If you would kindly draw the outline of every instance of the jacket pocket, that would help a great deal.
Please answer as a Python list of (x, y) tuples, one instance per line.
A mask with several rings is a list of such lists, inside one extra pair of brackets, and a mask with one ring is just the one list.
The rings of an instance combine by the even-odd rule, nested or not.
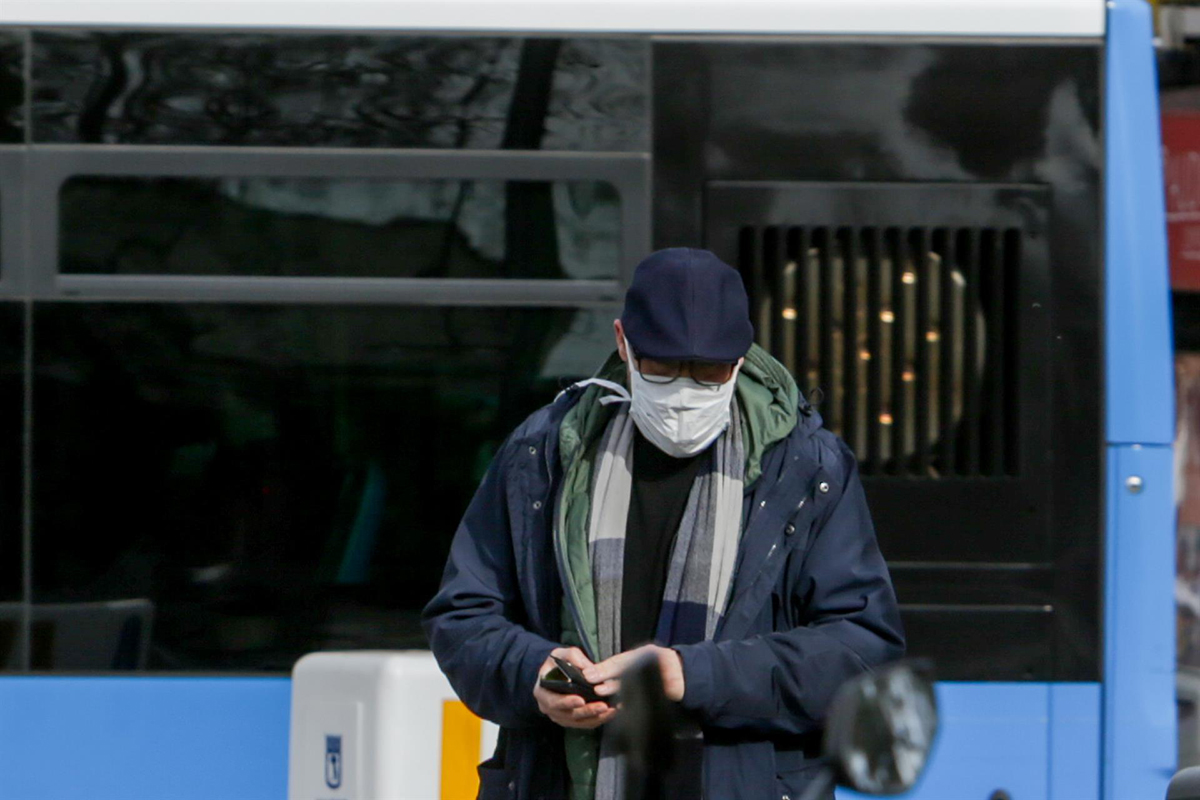
[[(776, 797), (780, 800), (801, 800), (801, 798), (808, 798), (807, 792), (810, 785), (817, 776), (820, 769), (819, 765), (812, 766), (796, 770), (781, 773), (777, 775), (777, 792)], [(833, 788), (831, 785), (828, 791), (819, 795), (812, 800), (834, 800)]]
[(477, 800), (514, 800), (516, 794), (515, 771), (504, 768), (503, 763), (496, 758), (492, 758), (480, 764), (478, 770), (480, 785)]
[[(823, 767), (823, 762), (819, 759), (806, 757), (802, 751), (794, 750), (777, 750), (775, 754), (776, 780), (776, 788), (775, 799), (780, 800), (798, 800), (805, 797), (810, 785)], [(828, 793), (820, 795), (818, 800), (834, 800), (832, 786)]]

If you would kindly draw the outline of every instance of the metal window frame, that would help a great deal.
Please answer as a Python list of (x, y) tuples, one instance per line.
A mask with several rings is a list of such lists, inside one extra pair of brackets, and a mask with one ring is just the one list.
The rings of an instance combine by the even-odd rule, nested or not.
[[(470, 151), (318, 148), (88, 145), (37, 145), (28, 147), (24, 175), (15, 178), (26, 187), (29, 257), (23, 277), (27, 294), (34, 299), (67, 299), (190, 302), (536, 306), (595, 306), (619, 303), (636, 263), (650, 248), (650, 157), (647, 153), (504, 151)], [(168, 177), (264, 177), (357, 179), (603, 180), (614, 186), (621, 201), (620, 264), (615, 280), (377, 278), (218, 276), (153, 276), (65, 275), (59, 272), (59, 193), (65, 180), (80, 175)]]

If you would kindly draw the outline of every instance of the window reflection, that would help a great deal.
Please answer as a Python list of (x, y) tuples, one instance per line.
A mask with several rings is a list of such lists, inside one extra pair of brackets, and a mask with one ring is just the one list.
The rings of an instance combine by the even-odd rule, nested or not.
[(23, 550), (22, 495), (23, 484), (21, 423), (23, 418), (23, 344), (24, 308), (20, 302), (0, 302), (0, 670), (20, 668), (21, 646), (18, 614), (5, 614), (3, 608), (16, 608), (22, 593), (22, 554)]
[(401, 180), (385, 179), (134, 177), (78, 176), (66, 181), (60, 192), (60, 268), (64, 273), (103, 274), (325, 277), (530, 278), (613, 279), (618, 274), (620, 209), (618, 193), (609, 183), (592, 181)]
[[(544, 38), (280, 33), (35, 30), (31, 65), (39, 80), (31, 103), (36, 142), (174, 145), (225, 145), (471, 149), (520, 148), (581, 151), (645, 151), (649, 149), (649, 43), (644, 37)], [(516, 145), (513, 130), (524, 130), (534, 141)], [(19, 77), (24, 65), (23, 54), (12, 63)], [(529, 102), (531, 85), (541, 102)]]
[(23, 104), (25, 93), (25, 35), (23, 31), (0, 30), (0, 143), (7, 144), (24, 143), (25, 121), (25, 110)]
[(332, 307), (63, 303), (35, 307), (35, 601), (54, 603), (146, 598), (153, 602), (153, 631), (145, 664), (151, 669), (289, 669), (297, 656), (314, 649), (425, 646), (417, 622), (419, 609), (435, 590), (453, 529), (497, 447), (526, 414), (550, 400), (565, 382), (591, 373), (612, 348), (611, 320), (618, 310)]

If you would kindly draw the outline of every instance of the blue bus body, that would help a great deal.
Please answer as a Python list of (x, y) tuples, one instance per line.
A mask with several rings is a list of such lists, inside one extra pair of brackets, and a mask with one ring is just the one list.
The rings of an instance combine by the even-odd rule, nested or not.
[[(1167, 589), (1174, 582), (1174, 505), (1172, 448), (1175, 414), (1161, 154), (1153, 57), (1145, 42), (1153, 33), (1147, 7), (1120, 2), (1110, 7), (1106, 73), (1106, 414), (1107, 486), (1102, 777), (1105, 798), (1160, 795), (1175, 760), (1173, 600)], [(1145, 488), (1135, 493), (1137, 477)]]
[[(1001, 789), (1017, 800), (1129, 800), (1162, 797), (1175, 764), (1174, 639), (1174, 515), (1172, 449), (1175, 419), (1163, 192), (1150, 7), (1140, 0), (1108, 2), (1103, 61), (1103, 440), (1094, 442), (1103, 459), (1102, 646), (1100, 680), (956, 680), (939, 683), (943, 727), (929, 771), (911, 796), (920, 800), (984, 799)], [(282, 677), (17, 675), (0, 677), (0, 796), (23, 800), (150, 800), (279, 800), (286, 795), (289, 682)]]

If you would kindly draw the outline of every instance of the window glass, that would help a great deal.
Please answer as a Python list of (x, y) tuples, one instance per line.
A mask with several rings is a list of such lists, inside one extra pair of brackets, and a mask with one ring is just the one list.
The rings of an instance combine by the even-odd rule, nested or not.
[(19, 604), (22, 593), (22, 564), (23, 542), (22, 511), (23, 481), (22, 457), (23, 449), (22, 425), (23, 417), (23, 347), (24, 307), (19, 302), (0, 302), (0, 670), (13, 669), (20, 667)]
[[(34, 562), (36, 602), (61, 608), (45, 627), (80, 628), (65, 616), (109, 617), (107, 626), (91, 623), (92, 641), (46, 639), (34, 668), (125, 668), (200, 670), (289, 670), (297, 656), (318, 649), (425, 647), (418, 612), (436, 590), (454, 529), (493, 455), (511, 430), (570, 381), (591, 374), (612, 350), (614, 309), (593, 310), (59, 303), (35, 306)], [(81, 664), (80, 650), (101, 654)]]
[(596, 151), (647, 151), (649, 147), (649, 42), (645, 37), (572, 39), (459, 36), (199, 32), (36, 31), (33, 35), (33, 137), (39, 143), (496, 149)]
[(22, 144), (25, 139), (24, 109), (25, 91), (25, 34), (21, 31), (10, 31), (0, 30), (0, 143), (9, 144)]
[(618, 194), (609, 183), (590, 181), (555, 182), (286, 178), (184, 178), (80, 176), (67, 180), (60, 192), (60, 262), (63, 273), (228, 276), (615, 279), (619, 271), (620, 214)]

